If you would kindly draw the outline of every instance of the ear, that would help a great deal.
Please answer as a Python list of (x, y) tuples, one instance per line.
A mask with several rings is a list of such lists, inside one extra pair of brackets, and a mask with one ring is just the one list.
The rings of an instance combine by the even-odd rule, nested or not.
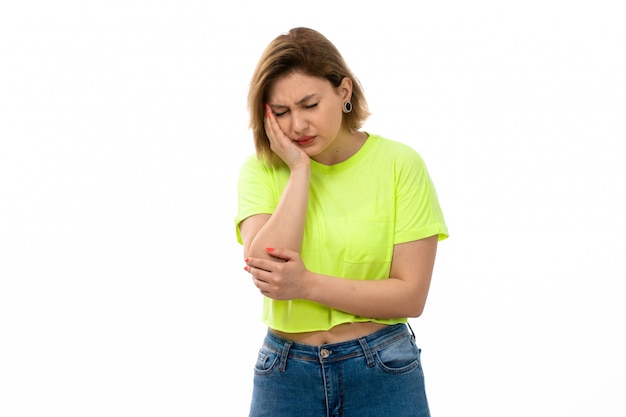
[(337, 89), (339, 95), (344, 102), (350, 100), (352, 96), (352, 88), (353, 84), (351, 79), (347, 77), (344, 77), (341, 82), (341, 83)]

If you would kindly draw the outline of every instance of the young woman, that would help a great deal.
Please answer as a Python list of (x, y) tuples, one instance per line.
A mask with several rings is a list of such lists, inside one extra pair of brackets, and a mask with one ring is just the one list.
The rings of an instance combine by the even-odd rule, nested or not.
[(296, 28), (274, 39), (263, 53), (252, 78), (248, 100), (256, 152), (242, 167), (238, 185), (239, 207), (235, 220), (239, 242), (243, 244), (245, 268), (264, 298), (262, 318), (269, 328), (256, 361), (250, 416), (346, 417), (429, 416), (420, 353), (406, 319), (422, 315), (429, 288), (438, 241), (446, 238), (448, 233), (431, 179), (419, 154), (407, 145), (359, 130), (369, 114), (363, 90), (334, 45), (321, 34), (308, 28)]

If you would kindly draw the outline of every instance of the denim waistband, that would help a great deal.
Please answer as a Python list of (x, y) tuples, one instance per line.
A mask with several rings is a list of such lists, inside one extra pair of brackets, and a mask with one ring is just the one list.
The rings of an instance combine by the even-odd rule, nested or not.
[(409, 334), (410, 325), (406, 324), (391, 325), (364, 337), (343, 342), (315, 346), (294, 342), (284, 338), (269, 331), (264, 340), (264, 346), (282, 355), (282, 361), (286, 361), (288, 358), (320, 362), (329, 362), (338, 361), (360, 356), (366, 356), (369, 364), (373, 352), (382, 349), (389, 344), (404, 337), (415, 337), (411, 329)]

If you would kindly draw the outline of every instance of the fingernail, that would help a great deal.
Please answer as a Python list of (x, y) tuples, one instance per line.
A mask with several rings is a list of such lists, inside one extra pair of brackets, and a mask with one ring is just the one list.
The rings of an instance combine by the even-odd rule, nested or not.
[(245, 257), (244, 260), (244, 262), (248, 263), (249, 258), (247, 257)]
[(269, 252), (273, 252), (274, 250), (274, 248), (266, 248), (266, 251)]
[(250, 270), (249, 269), (248, 265), (247, 265), (242, 268), (246, 271)]

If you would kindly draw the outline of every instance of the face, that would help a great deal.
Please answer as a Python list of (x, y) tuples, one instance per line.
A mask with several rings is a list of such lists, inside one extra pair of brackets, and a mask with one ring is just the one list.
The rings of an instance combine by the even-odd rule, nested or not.
[(329, 164), (335, 163), (347, 158), (344, 154), (350, 153), (350, 133), (342, 130), (343, 104), (350, 99), (352, 91), (351, 79), (345, 78), (338, 88), (333, 87), (328, 80), (295, 72), (284, 76), (276, 80), (272, 85), (268, 93), (268, 103), (282, 130), (296, 145), (300, 147), (313, 159), (320, 163)]

